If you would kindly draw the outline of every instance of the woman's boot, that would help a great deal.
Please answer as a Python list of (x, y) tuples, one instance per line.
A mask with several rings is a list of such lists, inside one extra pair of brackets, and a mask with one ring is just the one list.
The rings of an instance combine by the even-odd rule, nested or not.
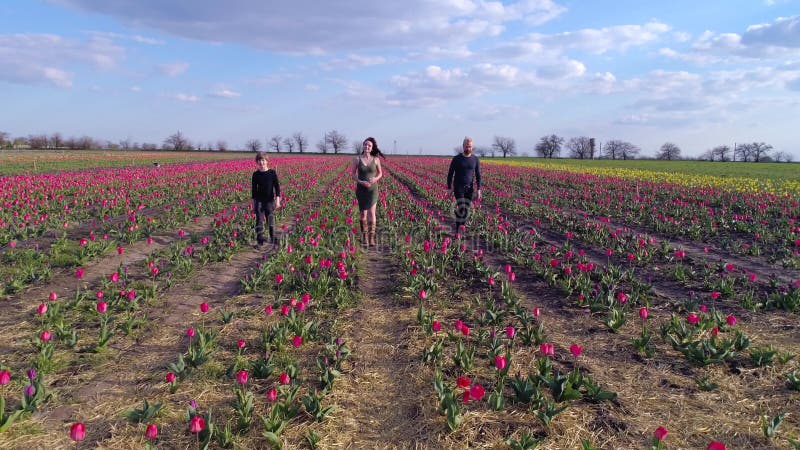
[(374, 222), (369, 224), (369, 245), (372, 246), (376, 246), (376, 222), (375, 224)]

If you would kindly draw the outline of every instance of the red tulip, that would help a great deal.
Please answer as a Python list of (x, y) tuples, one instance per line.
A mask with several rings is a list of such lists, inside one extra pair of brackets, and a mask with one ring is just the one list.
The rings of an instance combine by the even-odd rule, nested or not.
[(733, 326), (737, 324), (737, 319), (733, 314), (726, 316), (726, 322), (729, 326)]
[(706, 450), (727, 450), (726, 446), (722, 443), (717, 441), (713, 441), (708, 444), (708, 445)]
[(75, 273), (76, 278), (80, 279), (81, 278), (83, 277), (84, 273), (84, 269), (82, 268), (78, 268)]
[(188, 328), (186, 331), (186, 336), (189, 336), (187, 337), (192, 338), (195, 334), (195, 330), (192, 328)]
[(479, 400), (483, 398), (485, 394), (485, 390), (481, 385), (477, 384), (473, 386), (469, 389), (469, 394), (472, 399)]
[(301, 346), (303, 342), (303, 340), (302, 336), (298, 335), (295, 335), (292, 339), (292, 345), (297, 348)]
[(190, 431), (193, 433), (198, 433), (202, 431), (205, 427), (205, 421), (202, 416), (196, 415), (191, 418), (190, 423)]
[(237, 372), (236, 379), (238, 384), (246, 384), (248, 380), (248, 371), (245, 370), (241, 370)]
[(271, 315), (273, 312), (273, 307), (270, 305), (266, 305), (264, 309), (265, 314), (267, 315)]
[(0, 385), (7, 385), (10, 381), (11, 376), (10, 372), (6, 370), (2, 370), (1, 372), (0, 370)]
[(618, 292), (616, 297), (620, 304), (625, 304), (628, 300), (628, 296), (623, 292)]
[(441, 323), (438, 321), (433, 321), (432, 324), (432, 331), (435, 332), (439, 332), (441, 329)]
[(209, 304), (206, 302), (204, 302), (200, 304), (200, 309), (202, 313), (205, 313), (209, 311)]
[(580, 356), (582, 352), (582, 346), (581, 346), (577, 344), (572, 344), (570, 347), (570, 351), (575, 358), (576, 356), (576, 358)]
[(470, 386), (471, 382), (468, 378), (464, 376), (460, 376), (457, 380), (457, 386), (461, 388), (466, 388)]
[(282, 283), (283, 279), (283, 278), (282, 274), (276, 274), (274, 277), (274, 279), (275, 283), (280, 284)]
[(279, 377), (279, 383), (282, 385), (287, 385), (289, 384), (291, 380), (290, 376), (286, 373), (284, 371)]
[(154, 424), (148, 424), (146, 427), (145, 433), (145, 437), (148, 439), (153, 440), (158, 436), (158, 429), (156, 425)]
[(176, 375), (172, 372), (168, 372), (165, 377), (165, 380), (169, 383), (174, 383), (176, 379)]
[(536, 307), (531, 311), (533, 311), (533, 315), (538, 318), (540, 315), (540, 308)]
[(721, 295), (721, 293), (717, 291), (712, 291), (710, 294), (711, 298), (715, 300), (719, 298)]
[(655, 430), (654, 435), (659, 441), (663, 441), (667, 434), (668, 434), (668, 430), (662, 426), (660, 426)]
[(689, 324), (693, 325), (697, 324), (700, 320), (699, 316), (694, 313), (689, 313), (686, 319), (686, 320)]
[(79, 442), (85, 439), (85, 424), (78, 422), (71, 425), (69, 434), (71, 439), (76, 442)]
[(240, 349), (244, 349), (246, 346), (246, 341), (241, 339), (237, 341), (237, 348)]
[(494, 361), (494, 362), (496, 369), (501, 370), (501, 371), (506, 368), (507, 364), (507, 360), (506, 360), (505, 356), (495, 356)]

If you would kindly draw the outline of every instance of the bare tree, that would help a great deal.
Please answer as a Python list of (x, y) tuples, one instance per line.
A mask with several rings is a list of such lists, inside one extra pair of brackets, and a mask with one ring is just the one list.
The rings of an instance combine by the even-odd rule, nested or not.
[(327, 154), (329, 149), (329, 142), (328, 135), (326, 132), (323, 137), (317, 144), (317, 149), (321, 152), (319, 153)]
[(9, 137), (9, 133), (0, 131), (0, 148), (4, 148), (6, 145), (8, 141), (7, 141)]
[(569, 152), (569, 158), (583, 159), (592, 158), (592, 152), (590, 138), (584, 136), (578, 137), (572, 138), (566, 143), (566, 147)]
[(743, 162), (747, 162), (751, 160), (750, 145), (748, 144), (743, 144), (739, 145), (735, 144), (733, 154), (734, 159)]
[(474, 146), (474, 151), (477, 155), (478, 156), (482, 158), (488, 156), (486, 155), (490, 153), (490, 150), (485, 146), (476, 146), (475, 148)]
[(168, 137), (164, 142), (164, 148), (167, 149), (179, 151), (190, 150), (191, 148), (191, 144), (187, 138), (178, 130), (176, 133)]
[(730, 159), (728, 155), (731, 153), (731, 148), (726, 145), (723, 145), (712, 148), (710, 152), (711, 152), (711, 156), (710, 160), (712, 161), (716, 160), (721, 161), (729, 161)]
[(142, 147), (142, 150), (149, 151), (153, 151), (158, 149), (157, 144), (153, 143), (143, 143), (141, 147)]
[(749, 160), (756, 162), (760, 162), (764, 160), (769, 157), (769, 152), (773, 147), (770, 145), (763, 142), (755, 142), (748, 144), (743, 144), (743, 146), (747, 146), (748, 148), (747, 154), (749, 155)]
[(552, 158), (559, 155), (564, 141), (564, 139), (554, 134), (542, 137), (535, 147), (535, 152), (540, 156), (546, 158)]
[(47, 149), (49, 138), (44, 134), (40, 135), (30, 135), (28, 138), (28, 145), (33, 149)]
[(295, 132), (292, 137), (296, 143), (297, 147), (299, 153), (304, 153), (308, 145), (307, 140), (303, 135), (302, 132)]
[(631, 143), (620, 140), (610, 140), (605, 145), (602, 153), (602, 157), (610, 159), (634, 159), (640, 152), (640, 148)]
[(129, 150), (132, 148), (132, 144), (130, 138), (125, 138), (127, 139), (121, 140), (119, 142), (119, 147), (124, 150)]
[(509, 155), (513, 156), (516, 155), (516, 144), (514, 139), (506, 137), (498, 136), (494, 136), (492, 147), (497, 151), (501, 153), (504, 158)]
[(280, 135), (275, 135), (271, 137), (269, 141), (271, 150), (277, 152), (275, 153), (280, 153), (281, 149), (281, 147), (282, 139)]
[(50, 140), (50, 145), (55, 149), (59, 149), (63, 146), (64, 142), (63, 138), (61, 134), (57, 132), (56, 132), (51, 135)]
[(345, 135), (340, 133), (336, 130), (333, 130), (326, 134), (326, 138), (329, 146), (333, 151), (336, 154), (343, 150), (347, 144), (347, 139)]
[(258, 139), (249, 139), (245, 144), (245, 148), (249, 151), (253, 152), (257, 152), (261, 150), (262, 146), (261, 141)]
[(353, 152), (353, 153), (358, 154), (360, 154), (362, 150), (363, 144), (362, 142), (357, 140), (353, 140), (351, 144)]
[(656, 156), (657, 159), (666, 160), (675, 160), (680, 159), (681, 150), (677, 145), (673, 143), (667, 142), (661, 146)]
[(290, 137), (286, 137), (283, 141), (284, 146), (286, 147), (289, 153), (292, 153), (295, 145), (295, 141)]
[(226, 141), (222, 140), (218, 140), (216, 144), (217, 151), (224, 152), (228, 150), (228, 144)]

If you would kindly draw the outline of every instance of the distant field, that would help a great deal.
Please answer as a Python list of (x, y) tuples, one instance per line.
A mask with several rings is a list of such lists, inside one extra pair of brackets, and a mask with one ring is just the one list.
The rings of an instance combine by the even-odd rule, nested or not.
[(614, 176), (624, 178), (636, 178), (661, 182), (669, 182), (695, 186), (713, 186), (731, 189), (764, 192), (798, 194), (800, 189), (800, 163), (762, 163), (642, 160), (596, 160), (517, 158), (485, 158), (486, 162), (538, 168), (590, 173), (602, 176)]
[(661, 172), (707, 175), (719, 177), (741, 177), (780, 180), (797, 180), (800, 176), (800, 163), (752, 163), (730, 162), (686, 161), (632, 160), (604, 160), (553, 159), (547, 160), (536, 158), (486, 158), (487, 161), (505, 161), (519, 163), (533, 164), (544, 167), (578, 167), (612, 169), (617, 168)]
[(157, 162), (161, 164), (228, 159), (237, 159), (250, 158), (252, 154), (245, 152), (183, 152), (161, 151), (105, 151), (99, 150), (55, 151), (25, 150), (0, 150), (0, 175), (9, 175), (23, 173), (42, 173), (67, 170), (82, 170), (88, 167), (118, 167), (136, 165), (149, 165)]

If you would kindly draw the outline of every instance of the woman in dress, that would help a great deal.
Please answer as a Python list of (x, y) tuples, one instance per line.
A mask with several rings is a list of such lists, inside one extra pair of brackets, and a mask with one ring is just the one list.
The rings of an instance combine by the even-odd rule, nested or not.
[(379, 157), (385, 157), (378, 147), (376, 140), (371, 136), (363, 141), (361, 153), (354, 159), (353, 172), (353, 177), (356, 182), (356, 193), (360, 214), (360, 225), (362, 244), (372, 246), (376, 246), (376, 209), (378, 197), (378, 189), (377, 182), (383, 176)]

